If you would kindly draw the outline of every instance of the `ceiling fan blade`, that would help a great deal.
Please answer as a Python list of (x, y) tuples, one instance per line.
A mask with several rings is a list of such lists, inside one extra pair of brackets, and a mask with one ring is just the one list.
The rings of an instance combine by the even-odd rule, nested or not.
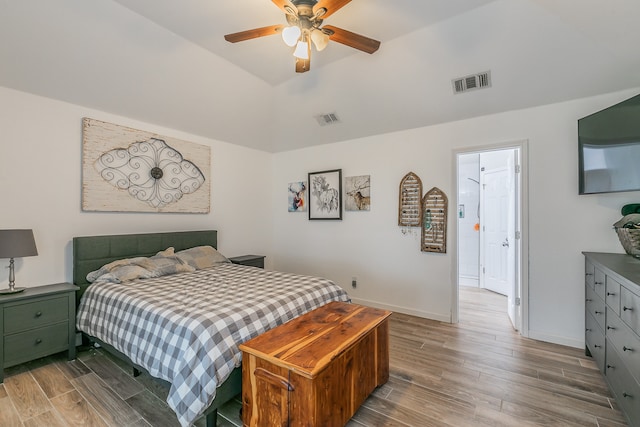
[(280, 33), (284, 27), (284, 25), (274, 25), (270, 26), (264, 27), (254, 29), (226, 35), (223, 37), (229, 42), (234, 43), (261, 37), (273, 35)]
[(352, 0), (320, 0), (314, 5), (313, 10), (314, 14), (317, 14), (319, 10), (323, 8), (326, 9), (326, 13), (324, 13), (320, 18), (324, 19), (331, 15), (350, 2)]
[(295, 5), (289, 0), (272, 0), (272, 2), (278, 6), (281, 10), (287, 14), (291, 14), (293, 12), (294, 15), (296, 15), (297, 9)]
[(310, 70), (310, 59), (305, 59), (307, 60), (296, 58), (296, 60), (295, 71), (298, 73), (302, 73), (306, 72)]
[(321, 30), (328, 30), (329, 36), (331, 40), (351, 47), (362, 51), (371, 54), (377, 51), (380, 45), (379, 41), (367, 37), (330, 25), (324, 25)]

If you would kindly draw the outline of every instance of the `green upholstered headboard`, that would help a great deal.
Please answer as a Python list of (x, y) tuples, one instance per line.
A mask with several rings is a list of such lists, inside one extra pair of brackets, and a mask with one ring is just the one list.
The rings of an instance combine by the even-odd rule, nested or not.
[(79, 301), (86, 288), (89, 284), (86, 279), (88, 273), (97, 269), (110, 262), (120, 259), (141, 256), (153, 256), (158, 252), (173, 246), (177, 251), (197, 246), (207, 245), (217, 248), (217, 230), (204, 230), (200, 231), (172, 232), (137, 234), (92, 236), (77, 237), (73, 238), (73, 282), (80, 287), (75, 301)]

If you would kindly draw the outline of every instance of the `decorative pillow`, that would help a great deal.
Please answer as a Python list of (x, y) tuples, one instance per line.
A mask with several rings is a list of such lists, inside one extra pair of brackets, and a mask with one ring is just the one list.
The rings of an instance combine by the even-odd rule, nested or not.
[(110, 271), (99, 276), (93, 281), (97, 282), (104, 282), (121, 283), (133, 280), (155, 277), (154, 273), (138, 265), (132, 264), (134, 265), (120, 265), (113, 268)]
[(159, 256), (157, 255), (150, 258), (150, 260), (153, 265), (151, 271), (155, 276), (153, 277), (158, 277), (166, 275), (184, 272), (194, 272), (196, 269), (176, 256)]
[(224, 263), (229, 263), (230, 261), (224, 256), (211, 246), (199, 246), (176, 252), (175, 255), (183, 261), (196, 269), (202, 269), (209, 268), (217, 264)]
[(153, 265), (148, 258), (144, 257), (134, 257), (136, 258), (123, 259), (114, 261), (103, 266), (99, 269), (91, 272), (87, 274), (86, 278), (89, 283), (92, 283), (105, 274), (110, 273), (115, 269), (122, 266), (138, 266), (148, 271), (153, 269)]
[(153, 257), (166, 257), (173, 256), (174, 254), (174, 247), (170, 247), (165, 250), (159, 252)]

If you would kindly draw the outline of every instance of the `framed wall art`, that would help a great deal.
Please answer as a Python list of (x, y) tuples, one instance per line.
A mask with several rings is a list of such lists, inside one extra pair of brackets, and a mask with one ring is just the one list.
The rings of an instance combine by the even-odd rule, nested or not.
[(186, 213), (210, 213), (210, 147), (96, 120), (84, 117), (83, 121), (82, 184), (82, 211), (120, 212), (163, 212)]
[(332, 170), (308, 173), (309, 193), (309, 220), (342, 220), (342, 169)]
[(303, 212), (307, 211), (307, 183), (305, 181), (289, 183), (288, 188), (288, 212)]
[(370, 211), (371, 200), (370, 196), (371, 184), (370, 175), (360, 175), (362, 176), (345, 177), (345, 199), (344, 203), (345, 207), (345, 211)]

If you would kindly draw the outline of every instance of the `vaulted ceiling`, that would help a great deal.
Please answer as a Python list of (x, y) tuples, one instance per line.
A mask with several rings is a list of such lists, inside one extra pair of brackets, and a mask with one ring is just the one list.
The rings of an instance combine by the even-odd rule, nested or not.
[[(633, 88), (640, 87), (640, 25), (640, 1), (627, 0), (353, 0), (324, 22), (382, 41), (379, 51), (370, 55), (333, 42), (322, 52), (312, 52), (311, 72), (295, 74), (292, 52), (277, 35), (233, 44), (224, 41), (224, 34), (286, 22), (284, 15), (270, 0), (90, 0), (0, 0), (0, 85), (240, 145), (275, 152), (352, 139)], [(452, 79), (490, 70), (491, 87), (454, 95)], [(321, 127), (315, 116), (334, 112), (341, 122)]]

